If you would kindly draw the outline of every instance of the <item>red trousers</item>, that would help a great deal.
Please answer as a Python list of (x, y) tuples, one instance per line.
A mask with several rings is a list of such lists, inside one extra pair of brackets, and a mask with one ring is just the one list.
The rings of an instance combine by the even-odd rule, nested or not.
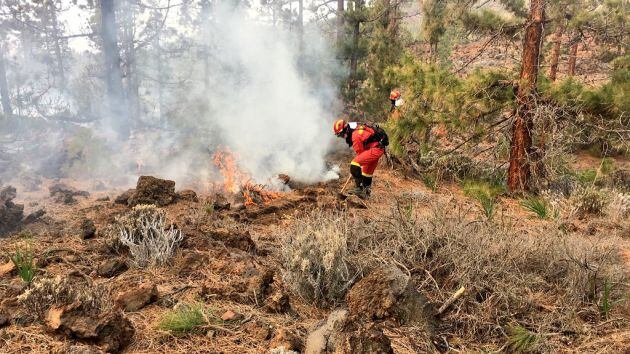
[(373, 147), (359, 154), (355, 157), (351, 163), (351, 165), (355, 165), (361, 167), (362, 175), (366, 177), (372, 177), (374, 172), (377, 167), (379, 160), (384, 153), (384, 149), (377, 147)]

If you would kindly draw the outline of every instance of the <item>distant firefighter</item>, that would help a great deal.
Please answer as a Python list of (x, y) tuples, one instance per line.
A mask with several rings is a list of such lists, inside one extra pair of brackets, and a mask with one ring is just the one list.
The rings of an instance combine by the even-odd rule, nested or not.
[(391, 91), (390, 96), (391, 107), (390, 112), (394, 111), (396, 107), (402, 105), (402, 97), (400, 91), (399, 91), (395, 89)]
[(355, 182), (355, 188), (349, 192), (358, 196), (363, 199), (368, 199), (371, 193), (372, 179), (380, 158), (385, 153), (385, 148), (389, 143), (388, 137), (385, 131), (377, 125), (371, 125), (363, 123), (350, 122), (340, 119), (335, 122), (333, 128), (335, 135), (340, 138), (344, 138), (347, 144), (354, 149), (357, 155), (351, 162), (350, 170)]

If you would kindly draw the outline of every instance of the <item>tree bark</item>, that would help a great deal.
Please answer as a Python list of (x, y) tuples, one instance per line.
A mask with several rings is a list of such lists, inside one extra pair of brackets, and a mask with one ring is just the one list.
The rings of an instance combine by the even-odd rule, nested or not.
[(67, 89), (66, 88), (66, 81), (62, 46), (60, 41), (61, 33), (60, 33), (56, 10), (54, 3), (51, 1), (46, 2), (47, 10), (47, 16), (46, 20), (49, 22), (50, 30), (52, 33), (52, 44), (55, 57), (56, 61), (56, 72), (58, 80), (58, 87), (63, 90)]
[(304, 4), (304, 0), (298, 0), (298, 32), (299, 39), (298, 37), (299, 42), (298, 44), (299, 48), (298, 61), (300, 72), (302, 69), (304, 53), (304, 23), (303, 18)]
[(344, 7), (344, 0), (337, 0), (337, 15), (336, 32), (336, 36), (337, 46), (341, 46), (343, 42), (345, 22)]
[(516, 101), (517, 105), (514, 124), (513, 122), (508, 174), (508, 187), (511, 193), (518, 193), (529, 189), (531, 176), (530, 165), (530, 156), (532, 152), (533, 113), (536, 103), (535, 99), (537, 79), (539, 67), (539, 58), (543, 27), (545, 0), (530, 0), (529, 26), (528, 24), (524, 40), (520, 78), (516, 94)]
[(105, 75), (107, 90), (108, 108), (109, 118), (111, 121), (114, 129), (118, 134), (120, 138), (126, 139), (129, 135), (129, 116), (128, 107), (124, 95), (120, 63), (121, 63), (119, 47), (117, 42), (118, 32), (115, 13), (114, 0), (100, 0), (101, 18), (101, 34), (103, 42), (103, 51), (105, 66)]
[[(353, 24), (352, 51), (350, 62), (350, 73), (349, 88), (352, 95), (352, 104), (356, 103), (356, 90), (358, 86), (357, 76), (358, 60), (359, 39), (360, 35), (360, 24), (361, 22), (356, 15), (356, 18)], [(362, 4), (362, 0), (354, 0), (354, 12), (360, 11)]]
[(127, 100), (129, 112), (129, 120), (137, 120), (140, 116), (139, 82), (137, 70), (137, 60), (136, 49), (134, 41), (135, 35), (135, 7), (133, 1), (127, 0), (123, 3), (125, 3), (123, 23), (123, 39), (121, 39), (125, 46), (125, 51), (126, 55), (125, 66), (126, 70), (125, 74), (127, 89)]
[(578, 48), (579, 44), (579, 38), (576, 38), (573, 42), (571, 46), (569, 51), (568, 68), (568, 73), (567, 73), (569, 77), (573, 77), (575, 74), (576, 65)]
[(562, 38), (564, 31), (564, 23), (559, 22), (556, 29), (551, 55), (550, 62), (549, 77), (552, 82), (556, 81), (562, 42)]
[(4, 48), (0, 47), (0, 97), (2, 104), (4, 115), (9, 119), (12, 115), (12, 110), (10, 98), (9, 93), (8, 84), (6, 76), (5, 64), (4, 59), (3, 49)]

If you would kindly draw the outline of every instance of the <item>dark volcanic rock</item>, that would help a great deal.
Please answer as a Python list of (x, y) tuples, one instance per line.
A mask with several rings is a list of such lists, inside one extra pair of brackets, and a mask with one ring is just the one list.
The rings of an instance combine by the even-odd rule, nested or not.
[(85, 191), (81, 191), (73, 187), (66, 185), (62, 183), (58, 183), (49, 187), (50, 196), (54, 198), (55, 202), (59, 203), (68, 204), (72, 204), (76, 203), (76, 199), (73, 197), (80, 196), (85, 197), (89, 197), (89, 192)]
[(129, 201), (130, 198), (135, 194), (136, 190), (134, 189), (129, 189), (117, 197), (115, 198), (114, 203), (116, 204), (120, 204), (127, 205)]
[(19, 228), (21, 224), (23, 216), (24, 206), (20, 204), (13, 203), (12, 201), (16, 196), (16, 190), (13, 186), (8, 186), (0, 189), (0, 237)]
[(122, 259), (116, 258), (108, 259), (99, 264), (97, 270), (97, 274), (102, 277), (110, 278), (118, 275), (122, 273), (128, 269), (127, 264)]
[(134, 206), (140, 204), (153, 204), (157, 206), (165, 206), (174, 202), (177, 196), (175, 192), (175, 182), (170, 180), (165, 180), (150, 176), (141, 176), (138, 180), (135, 192), (129, 199), (127, 204), (130, 206)]
[(149, 304), (156, 301), (159, 296), (157, 286), (151, 283), (143, 283), (139, 287), (120, 293), (115, 300), (117, 306), (127, 312), (132, 312), (137, 311)]
[(195, 191), (191, 190), (183, 190), (178, 192), (177, 193), (177, 200), (182, 200), (196, 202), (198, 201), (198, 197)]
[(82, 239), (89, 239), (94, 237), (96, 233), (96, 228), (93, 221), (89, 219), (84, 219), (82, 222), (80, 227), (81, 231), (80, 235)]
[(409, 276), (396, 267), (384, 267), (374, 271), (358, 282), (351, 288), (346, 297), (351, 316), (373, 321), (394, 318), (400, 323), (427, 324), (432, 321), (432, 310), (425, 297), (417, 291), (410, 280)]
[(77, 338), (97, 345), (107, 352), (120, 352), (131, 343), (135, 330), (130, 320), (123, 316), (120, 311), (112, 311), (95, 315), (89, 314), (82, 311), (80, 303), (75, 303), (67, 306), (57, 307), (51, 307), (48, 311), (46, 317), (46, 326), (52, 331), (60, 332), (71, 338)]
[(46, 214), (46, 211), (43, 209), (39, 209), (36, 211), (31, 213), (24, 218), (23, 223), (25, 224), (29, 224), (38, 221), (42, 216)]

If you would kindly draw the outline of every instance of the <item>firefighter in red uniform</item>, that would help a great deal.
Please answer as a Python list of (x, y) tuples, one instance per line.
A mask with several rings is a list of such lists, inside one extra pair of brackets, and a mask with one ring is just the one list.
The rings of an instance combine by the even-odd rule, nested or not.
[(364, 199), (370, 198), (372, 181), (374, 172), (378, 164), (379, 160), (384, 153), (384, 149), (388, 144), (388, 138), (384, 130), (379, 127), (361, 123), (351, 122), (346, 122), (343, 120), (337, 120), (334, 124), (333, 129), (336, 136), (345, 139), (349, 146), (353, 148), (357, 155), (351, 162), (350, 171), (355, 181), (356, 188), (350, 192)]

